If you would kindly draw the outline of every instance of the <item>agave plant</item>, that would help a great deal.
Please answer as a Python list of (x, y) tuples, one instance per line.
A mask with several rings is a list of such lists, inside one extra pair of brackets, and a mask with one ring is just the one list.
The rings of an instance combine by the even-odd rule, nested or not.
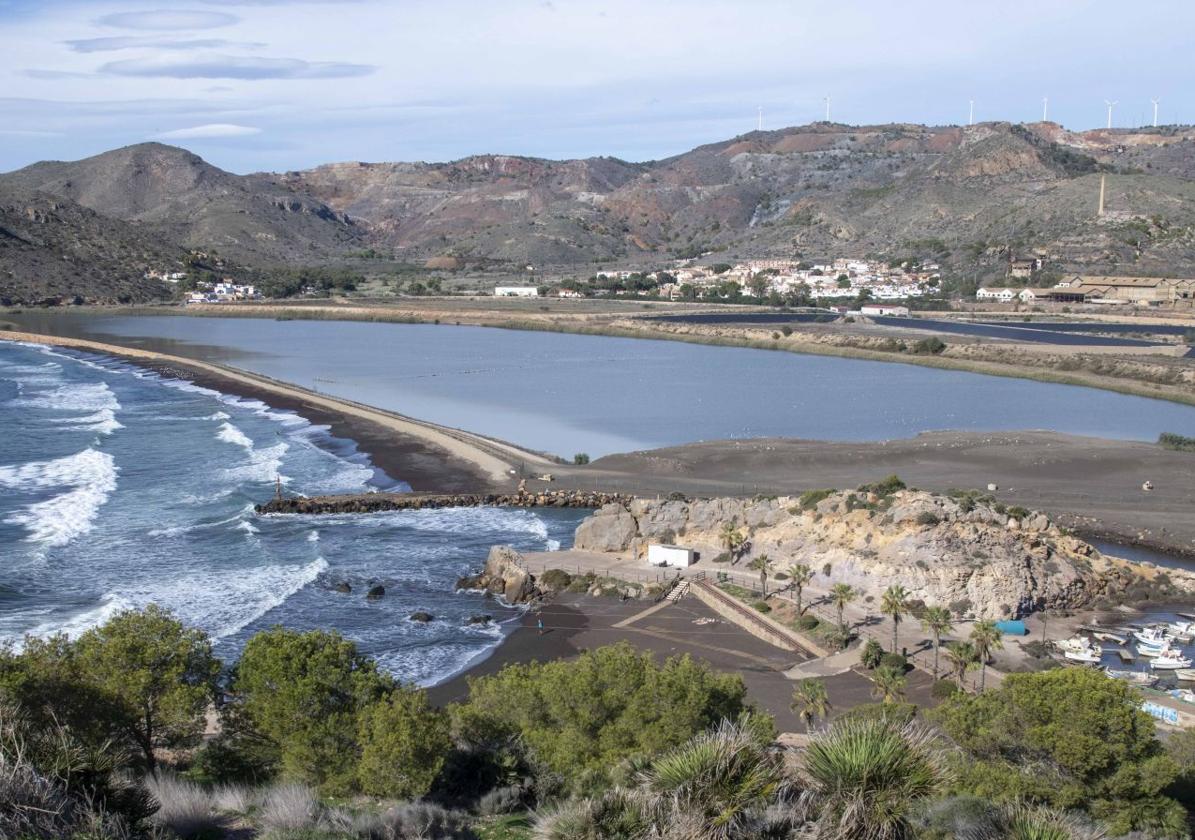
[(947, 779), (941, 753), (929, 731), (915, 724), (897, 725), (881, 718), (842, 720), (825, 733), (815, 738), (804, 753), (804, 771), (810, 783), (809, 789), (802, 794), (802, 809), (812, 816), (817, 837), (856, 840), (903, 840), (912, 836), (912, 816), (923, 802), (941, 791)]
[(643, 787), (652, 800), (658, 830), (665, 836), (681, 836), (676, 832), (683, 826), (683, 836), (695, 840), (725, 840), (759, 836), (759, 824), (764, 819), (767, 808), (786, 790), (786, 778), (782, 761), (775, 751), (753, 731), (749, 720), (733, 721), (723, 720), (716, 728), (701, 734), (657, 759), (641, 776)]

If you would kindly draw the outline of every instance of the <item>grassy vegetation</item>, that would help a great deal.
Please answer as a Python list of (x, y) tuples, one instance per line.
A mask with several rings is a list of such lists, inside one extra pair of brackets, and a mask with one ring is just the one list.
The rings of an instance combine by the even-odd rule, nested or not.
[(1158, 444), (1168, 450), (1188, 452), (1195, 452), (1195, 437), (1189, 437), (1171, 433), (1163, 433), (1159, 435)]

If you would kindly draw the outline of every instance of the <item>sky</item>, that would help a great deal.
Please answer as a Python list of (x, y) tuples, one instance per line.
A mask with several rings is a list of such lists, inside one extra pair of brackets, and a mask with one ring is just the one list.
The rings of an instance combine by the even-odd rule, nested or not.
[(967, 123), (972, 100), (975, 120), (1039, 121), (1047, 96), (1050, 118), (1076, 130), (1104, 126), (1110, 99), (1116, 127), (1149, 124), (1157, 97), (1160, 123), (1195, 123), (1195, 74), (1189, 44), (1195, 25), (1195, 2), (1155, 0), (1128, 5), (1110, 0), (834, 0), (152, 0), (0, 0), (0, 172), (45, 159), (72, 160), (133, 143), (157, 141), (183, 146), (231, 172), (282, 171), (338, 161), (450, 160), (482, 152), (565, 158), (607, 155), (630, 160), (655, 160), (756, 129), (761, 108), (765, 130), (823, 120), (829, 95), (832, 120), (853, 124), (909, 122), (937, 125)]

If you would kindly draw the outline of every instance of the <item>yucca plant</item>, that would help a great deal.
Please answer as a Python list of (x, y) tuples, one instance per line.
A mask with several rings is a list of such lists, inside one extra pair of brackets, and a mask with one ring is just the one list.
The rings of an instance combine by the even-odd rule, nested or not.
[(762, 818), (767, 807), (786, 789), (786, 778), (781, 759), (771, 747), (760, 739), (747, 720), (737, 722), (723, 720), (716, 728), (701, 734), (657, 759), (641, 776), (643, 787), (653, 800), (657, 826), (662, 830), (682, 823), (687, 827), (685, 836), (698, 840), (726, 840), (730, 838), (756, 836), (753, 826)]
[(797, 713), (808, 731), (815, 720), (826, 717), (830, 711), (831, 707), (824, 681), (818, 678), (809, 678), (797, 682), (793, 689), (791, 709)]
[(891, 666), (881, 665), (871, 675), (873, 683), (872, 696), (884, 704), (896, 702), (904, 698), (907, 686), (907, 678), (901, 670)]
[(962, 840), (1102, 840), (1107, 836), (1105, 831), (1081, 816), (1059, 811), (1046, 807), (1016, 803), (1001, 808), (992, 821), (992, 826), (963, 835)]
[(536, 814), (532, 835), (537, 840), (639, 840), (647, 837), (652, 825), (648, 816), (649, 804), (640, 792), (614, 788), (599, 796), (591, 798), (575, 798)]
[(931, 733), (915, 724), (900, 726), (882, 719), (845, 719), (812, 741), (804, 754), (804, 772), (811, 786), (802, 796), (802, 809), (812, 817), (817, 837), (856, 840), (903, 840), (912, 836), (911, 817), (922, 803), (942, 790), (947, 779), (941, 752)]

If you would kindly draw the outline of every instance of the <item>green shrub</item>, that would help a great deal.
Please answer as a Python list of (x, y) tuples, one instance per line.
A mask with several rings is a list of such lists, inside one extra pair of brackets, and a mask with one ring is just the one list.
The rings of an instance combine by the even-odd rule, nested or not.
[(906, 485), (900, 477), (894, 474), (876, 482), (862, 485), (856, 489), (860, 492), (865, 493), (869, 493), (873, 492), (880, 496), (885, 496), (890, 495), (898, 491), (906, 489)]
[(901, 654), (888, 652), (882, 655), (879, 666), (893, 669), (903, 673), (909, 670), (909, 665), (905, 657)]
[(936, 337), (931, 337), (915, 342), (910, 349), (911, 353), (917, 355), (936, 355), (945, 351), (947, 346), (942, 340)]
[(427, 794), (443, 766), (445, 757), (452, 745), (447, 714), (440, 709), (430, 707), (425, 691), (400, 686), (387, 697), (364, 708), (359, 715), (358, 734), (361, 752), (357, 768), (359, 790), (373, 796), (398, 799), (420, 798)]
[(916, 520), (915, 520), (918, 525), (931, 527), (938, 525), (941, 521), (938, 515), (930, 511), (923, 511), (917, 515)]
[(554, 591), (562, 591), (568, 589), (573, 580), (573, 576), (564, 570), (553, 568), (545, 571), (539, 578), (538, 583), (545, 588)]
[(881, 645), (875, 639), (868, 639), (864, 644), (860, 650), (860, 661), (863, 666), (869, 669), (873, 669), (880, 665), (885, 654)]
[(590, 463), (590, 456), (586, 453), (576, 453), (573, 458), (573, 463), (576, 465), (585, 465)]
[(541, 766), (558, 775), (574, 790), (587, 773), (607, 774), (624, 759), (655, 754), (680, 744), (725, 718), (735, 718), (748, 709), (745, 686), (739, 676), (720, 674), (688, 656), (672, 657), (658, 665), (650, 653), (639, 653), (628, 644), (622, 643), (583, 653), (576, 659), (505, 666), (498, 674), (470, 680), (468, 701), (450, 708), (455, 738), (459, 745), (484, 744), (520, 739)]
[(1014, 519), (1022, 520), (1028, 517), (1031, 512), (1026, 508), (1019, 506), (1014, 506), (1007, 509), (1007, 515)]
[(950, 680), (938, 680), (933, 685), (931, 689), (931, 694), (934, 699), (943, 700), (949, 699), (960, 693), (961, 690), (956, 683)]
[(759, 612), (766, 614), (771, 612), (772, 608), (764, 601), (760, 600), (753, 603), (752, 607)]
[(1177, 451), (1191, 452), (1195, 452), (1195, 437), (1189, 437), (1167, 432), (1159, 435), (1158, 444), (1166, 449)]
[(806, 511), (813, 509), (822, 501), (835, 493), (835, 489), (820, 489), (818, 490), (810, 490), (802, 493), (798, 500), (798, 503), (801, 510)]
[(797, 628), (803, 631), (810, 631), (815, 629), (819, 626), (820, 621), (816, 616), (807, 613), (799, 617), (796, 622)]

